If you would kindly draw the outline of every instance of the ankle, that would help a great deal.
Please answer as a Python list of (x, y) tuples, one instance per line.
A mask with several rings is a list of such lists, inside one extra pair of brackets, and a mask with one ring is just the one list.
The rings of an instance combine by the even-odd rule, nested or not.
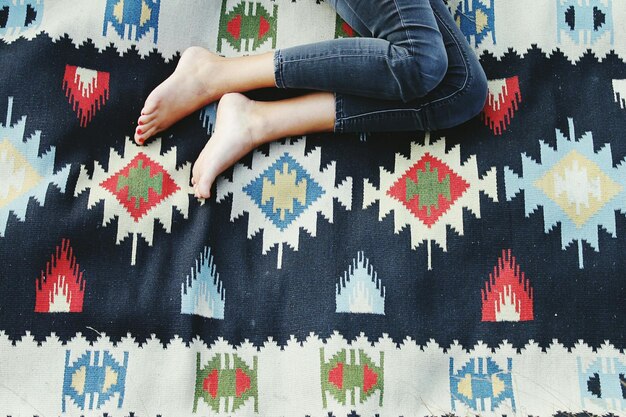
[(251, 142), (254, 147), (257, 147), (271, 139), (272, 129), (265, 111), (265, 107), (263, 102), (259, 102), (251, 99), (247, 104), (247, 108), (246, 110), (249, 132)]

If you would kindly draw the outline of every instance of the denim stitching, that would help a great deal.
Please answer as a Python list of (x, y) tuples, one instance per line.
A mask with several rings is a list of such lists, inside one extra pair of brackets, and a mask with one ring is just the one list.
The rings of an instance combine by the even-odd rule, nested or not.
[[(364, 53), (357, 54), (355, 49), (354, 53), (348, 54), (349, 53), (328, 55), (310, 56), (300, 58), (288, 59), (283, 61), (286, 63), (290, 63), (303, 61), (310, 60), (318, 60), (331, 58), (352, 57), (378, 57), (387, 58), (386, 54), (375, 53), (371, 53), (363, 54)], [(401, 60), (412, 57), (404, 57), (402, 58), (396, 58), (397, 60)]]
[(335, 115), (336, 121), (335, 119), (334, 131), (339, 133), (343, 132), (344, 126), (344, 121), (345, 119), (343, 115), (343, 98), (336, 93), (334, 93), (335, 99)]
[(445, 97), (439, 98), (424, 104), (424, 106), (433, 104), (452, 97), (462, 92), (468, 85), (469, 75), (470, 71), (468, 67), (467, 60), (463, 50), (460, 46), (458, 41), (455, 36), (448, 27), (444, 21), (434, 8), (433, 12), (435, 16), (442, 24), (442, 25), (446, 30), (448, 32), (460, 53), (463, 59), (462, 59), (465, 70), (466, 77), (464, 83), (462, 87)]
[(283, 78), (282, 69), (283, 60), (281, 50), (276, 50), (274, 58), (274, 62), (275, 82), (277, 88), (284, 88), (284, 82)]
[[(349, 2), (346, 1), (345, 3), (347, 7), (348, 8), (349, 8), (355, 17), (361, 22), (363, 26), (367, 28), (367, 29), (373, 37), (373, 35), (372, 31), (362, 20), (359, 16), (359, 15), (352, 7)], [(339, 1), (335, 1), (335, 9), (336, 11), (336, 6), (338, 2)], [(365, 34), (359, 34), (362, 36)], [(339, 16), (341, 17), (343, 18), (343, 16)], [(347, 19), (343, 19), (345, 20), (347, 21)]]
[(395, 7), (399, 17), (401, 26), (404, 30), (409, 44), (410, 49), (410, 53), (413, 54), (415, 53), (412, 41), (407, 28), (405, 24), (401, 13), (396, 0), (393, 0)]

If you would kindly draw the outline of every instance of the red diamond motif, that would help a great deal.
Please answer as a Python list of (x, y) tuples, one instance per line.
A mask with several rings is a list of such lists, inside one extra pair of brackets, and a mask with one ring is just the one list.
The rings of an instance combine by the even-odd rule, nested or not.
[(152, 208), (180, 189), (162, 165), (140, 152), (122, 169), (101, 183), (100, 186), (111, 192), (126, 209), (136, 222)]
[(469, 184), (446, 164), (436, 157), (427, 153), (405, 172), (387, 191), (387, 195), (398, 200), (417, 218), (430, 228), (455, 202), (469, 188)]

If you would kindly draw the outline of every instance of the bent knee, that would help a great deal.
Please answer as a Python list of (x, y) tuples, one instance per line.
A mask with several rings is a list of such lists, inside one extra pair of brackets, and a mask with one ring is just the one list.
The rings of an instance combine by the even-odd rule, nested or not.
[(428, 52), (416, 55), (407, 56), (401, 60), (401, 70), (397, 74), (397, 80), (399, 85), (400, 99), (404, 102), (408, 102), (423, 97), (436, 88), (441, 82), (445, 76), (448, 69), (448, 57), (444, 48), (432, 48)]
[(488, 94), (488, 84), (486, 76), (481, 67), (479, 70), (475, 70), (472, 76), (472, 80), (468, 87), (468, 119), (475, 117), (484, 109)]
[(421, 91), (416, 92), (421, 95), (416, 96), (421, 97), (427, 94), (436, 88), (441, 82), (445, 76), (448, 70), (448, 57), (445, 49), (441, 48), (442, 49), (433, 49), (428, 55), (427, 59), (419, 58), (414, 59), (421, 61), (418, 63), (419, 69), (419, 76), (421, 80)]

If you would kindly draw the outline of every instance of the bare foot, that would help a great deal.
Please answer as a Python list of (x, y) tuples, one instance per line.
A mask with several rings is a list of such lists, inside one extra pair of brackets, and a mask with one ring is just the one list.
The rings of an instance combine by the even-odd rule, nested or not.
[(189, 47), (182, 55), (174, 73), (152, 91), (146, 100), (133, 138), (138, 144), (142, 144), (150, 137), (166, 129), (179, 120), (209, 103), (218, 99), (222, 92), (218, 91), (219, 83), (216, 79), (219, 72), (219, 63), (225, 59), (199, 47)]
[(258, 145), (263, 134), (263, 119), (256, 110), (256, 102), (238, 93), (228, 93), (223, 96), (218, 104), (215, 127), (215, 131), (201, 152), (194, 165), (192, 174), (192, 181), (196, 197), (209, 198), (212, 185), (218, 175), (232, 165)]

